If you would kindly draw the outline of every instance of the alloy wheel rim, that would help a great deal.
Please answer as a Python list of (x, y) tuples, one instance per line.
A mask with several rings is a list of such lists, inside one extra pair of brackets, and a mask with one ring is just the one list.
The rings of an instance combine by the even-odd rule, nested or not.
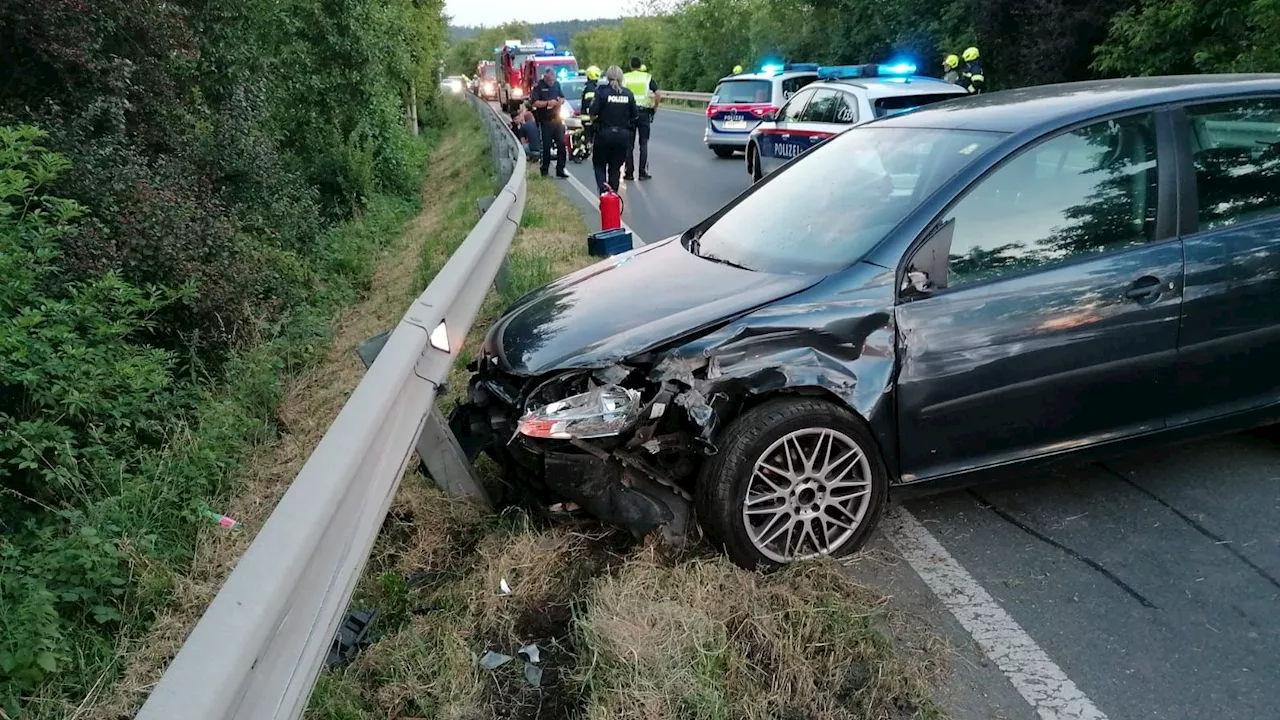
[(810, 428), (791, 432), (773, 443), (760, 456), (753, 467), (742, 507), (742, 520), (750, 540), (758, 552), (775, 562), (786, 563), (827, 555), (847, 542), (860, 527), (870, 505), (871, 485), (870, 465), (866, 455), (855, 441), (841, 432), (825, 428)]

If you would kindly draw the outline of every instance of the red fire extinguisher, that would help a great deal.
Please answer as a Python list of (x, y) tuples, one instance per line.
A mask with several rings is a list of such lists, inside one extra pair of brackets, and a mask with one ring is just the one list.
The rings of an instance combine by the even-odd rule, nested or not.
[(605, 192), (600, 195), (601, 230), (606, 231), (621, 228), (621, 215), (622, 207), (621, 198), (610, 188), (606, 187)]

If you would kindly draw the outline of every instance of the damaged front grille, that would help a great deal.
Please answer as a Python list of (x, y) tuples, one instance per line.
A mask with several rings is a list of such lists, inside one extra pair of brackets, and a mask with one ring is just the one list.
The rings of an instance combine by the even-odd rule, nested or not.
[(715, 449), (710, 440), (716, 426), (716, 409), (699, 388), (696, 376), (707, 364), (668, 358), (653, 366), (620, 364), (598, 369), (569, 371), (532, 379), (507, 375), (483, 360), (477, 363), (466, 402), (455, 411), (451, 421), (464, 448), (486, 451), (503, 466), (508, 483), (519, 485), (542, 506), (569, 501), (602, 521), (620, 525), (642, 535), (660, 529), (672, 543), (683, 544), (691, 524), (690, 494), (702, 457)]

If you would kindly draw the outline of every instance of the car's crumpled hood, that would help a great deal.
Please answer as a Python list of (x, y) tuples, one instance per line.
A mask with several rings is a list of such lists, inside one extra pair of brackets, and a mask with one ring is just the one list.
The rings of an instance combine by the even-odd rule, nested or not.
[(497, 358), (502, 371), (533, 377), (550, 371), (607, 366), (683, 335), (813, 286), (821, 280), (821, 276), (779, 275), (748, 271), (693, 256), (674, 237), (604, 261), (559, 280), (524, 297), (493, 325), (486, 340), (486, 352)]

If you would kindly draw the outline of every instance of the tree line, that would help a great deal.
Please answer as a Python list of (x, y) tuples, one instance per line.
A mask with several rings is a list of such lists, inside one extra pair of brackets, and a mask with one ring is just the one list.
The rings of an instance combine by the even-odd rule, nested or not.
[(1222, 72), (1280, 71), (1280, 0), (899, 0), (889, 3), (872, 0), (691, 0), (671, 3), (651, 3), (642, 16), (625, 18), (619, 24), (585, 30), (572, 37), (572, 48), (581, 65), (621, 64), (631, 56), (640, 56), (665, 88), (707, 92), (736, 65), (756, 68), (767, 59), (838, 64), (884, 61), (896, 57), (913, 58), (923, 73), (939, 74), (942, 57), (974, 45), (981, 49), (989, 87), (994, 89), (1117, 76)]
[(335, 303), (358, 292), (378, 238), (371, 219), (402, 216), (419, 196), (425, 144), (405, 126), (409, 103), (428, 128), (445, 119), (435, 88), (445, 40), (444, 0), (0, 0), (0, 323), (0, 716), (66, 717), (90, 689), (118, 672), (119, 651), (141, 632), (174, 592), (200, 526), (199, 504), (224, 497), (241, 454), (269, 435), (280, 379), (321, 343)]

